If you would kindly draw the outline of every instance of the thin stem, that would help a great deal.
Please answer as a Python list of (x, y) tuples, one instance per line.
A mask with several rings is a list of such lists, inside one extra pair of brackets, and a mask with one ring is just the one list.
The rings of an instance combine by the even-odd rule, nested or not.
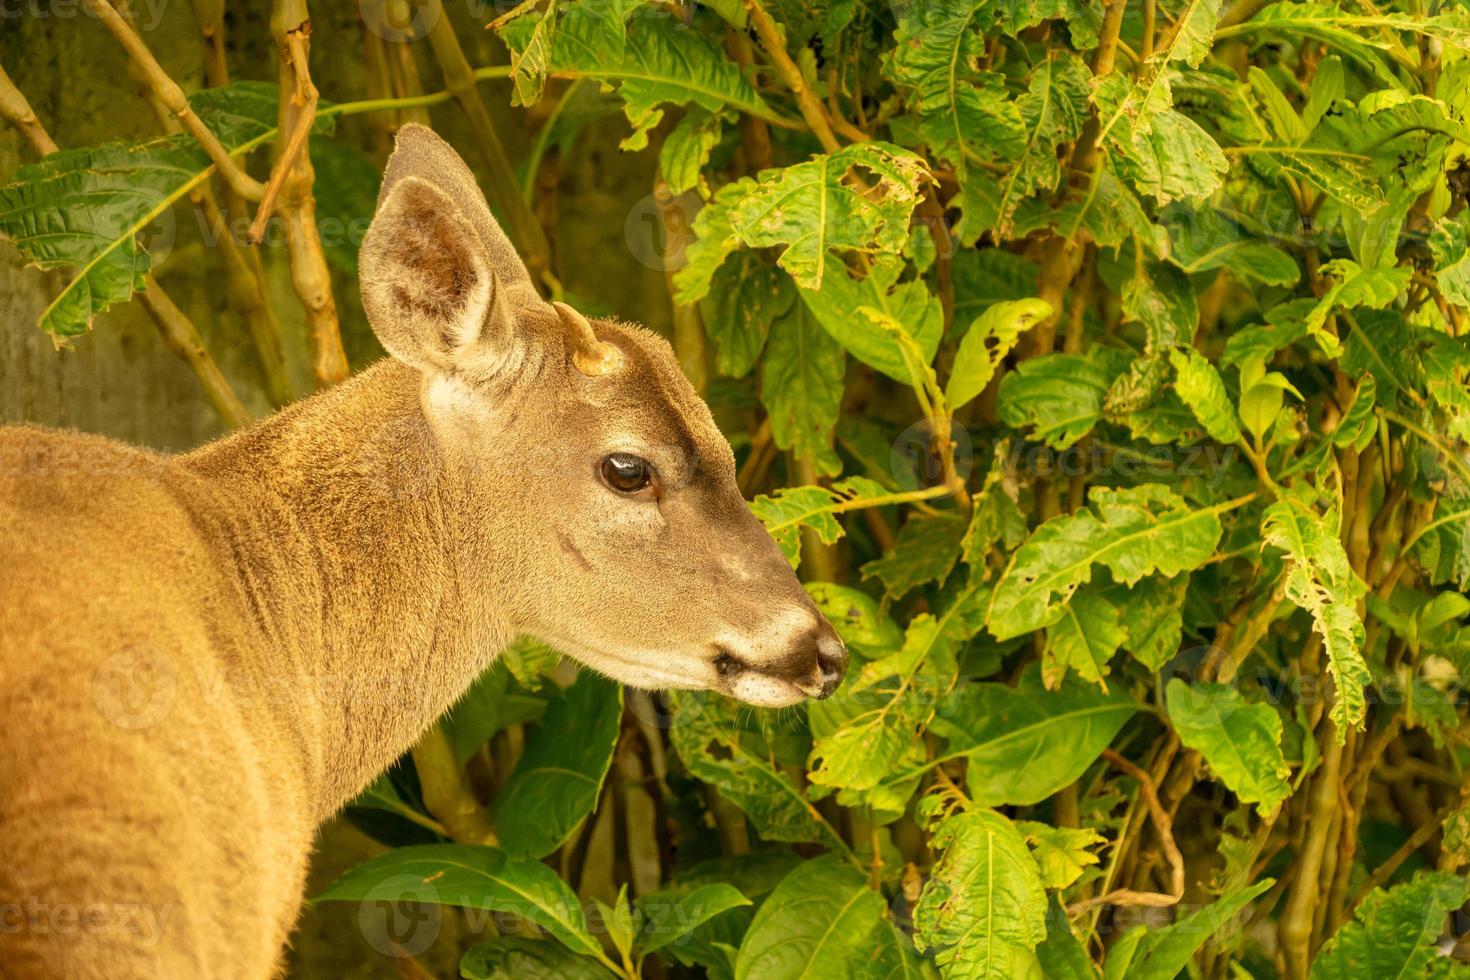
[(89, 13), (102, 22), (141, 70), (155, 96), (178, 118), (190, 135), (196, 139), (232, 189), (248, 200), (259, 200), (264, 192), (263, 186), (248, 175), (232, 157), (213, 133), (193, 111), (182, 88), (168, 76), (131, 25), (105, 0), (82, 0)]
[(826, 152), (832, 153), (840, 148), (825, 110), (820, 101), (807, 85), (799, 68), (786, 50), (784, 39), (776, 24), (759, 0), (741, 0), (755, 29), (763, 50), (795, 97), (803, 118)]
[(1172, 834), (1172, 821), (1162, 805), (1152, 776), (1112, 749), (1104, 749), (1101, 756), (1139, 782), (1151, 818), (1170, 867), (1170, 893), (1141, 892), (1125, 888), (1112, 890), (1102, 895), (1084, 899), (1067, 907), (1068, 914), (1074, 916), (1094, 906), (1105, 905), (1157, 907), (1168, 907), (1176, 904), (1182, 899), (1185, 888), (1185, 869), (1183, 857)]

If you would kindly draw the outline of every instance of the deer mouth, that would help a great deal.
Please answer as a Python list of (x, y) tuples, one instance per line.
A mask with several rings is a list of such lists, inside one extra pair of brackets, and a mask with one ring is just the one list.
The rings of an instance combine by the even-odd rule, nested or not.
[(786, 678), (763, 670), (745, 661), (724, 647), (719, 647), (713, 662), (723, 693), (748, 704), (761, 707), (784, 707), (796, 704), (808, 698), (824, 698), (831, 692), (819, 686), (798, 683)]

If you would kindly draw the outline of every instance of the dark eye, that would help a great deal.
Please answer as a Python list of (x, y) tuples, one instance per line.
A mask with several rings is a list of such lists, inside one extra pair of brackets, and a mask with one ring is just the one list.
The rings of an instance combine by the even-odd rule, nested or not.
[(650, 463), (639, 457), (625, 453), (615, 453), (605, 457), (601, 464), (601, 474), (605, 482), (616, 491), (626, 494), (635, 494), (651, 486), (653, 481), (653, 469)]

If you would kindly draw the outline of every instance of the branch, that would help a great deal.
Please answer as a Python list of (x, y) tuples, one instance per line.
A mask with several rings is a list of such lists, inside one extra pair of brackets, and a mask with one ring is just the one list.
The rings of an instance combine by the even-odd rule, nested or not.
[(165, 72), (126, 19), (105, 0), (82, 0), (88, 11), (108, 28), (128, 55), (138, 66), (156, 98), (175, 114), (189, 134), (195, 138), (232, 189), (248, 200), (259, 200), (264, 191), (262, 185), (247, 174), (236, 160), (232, 158), (213, 133), (193, 111), (182, 89)]
[(318, 232), (312, 191), (315, 175), (304, 133), (310, 129), (309, 119), (316, 114), (316, 90), (308, 71), (310, 21), (305, 0), (277, 0), (271, 16), (271, 28), (278, 47), (280, 98), (277, 138), (282, 140), (280, 159), (290, 159), (290, 168), (280, 183), (278, 208), (285, 227), (293, 284), (305, 310), (311, 343), (313, 376), (319, 389), (346, 379), (349, 369), (342, 343), (329, 271)]
[[(150, 274), (145, 277), (145, 288), (139, 295), (144, 307), (153, 318), (166, 345), (187, 362), (194, 371), (211, 402), (226, 423), (232, 427), (248, 425), (252, 418), (205, 347), (196, 328)], [(0, 116), (17, 128), (39, 153), (45, 154), (57, 151), (57, 145), (39, 121), (24, 95), (0, 66)]]
[(422, 736), (411, 752), (420, 783), (424, 805), (457, 843), (495, 845), (497, 839), (487, 814), (471, 792), (463, 771), (455, 760), (453, 750), (441, 726), (436, 721)]
[(807, 85), (798, 67), (787, 52), (780, 30), (759, 0), (741, 0), (761, 42), (762, 48), (794, 96), (804, 119), (827, 153), (835, 152), (840, 148), (825, 110), (820, 101)]
[(545, 232), (532, 210), (518, 192), (519, 182), (487, 109), (475, 85), (476, 76), (463, 51), (450, 18), (444, 11), (440, 0), (425, 0), (420, 12), (432, 26), (428, 38), (448, 89), (452, 92), (465, 115), (488, 168), (487, 194), (496, 213), (505, 221), (509, 236), (524, 259), (532, 276), (558, 288), (549, 277), (551, 273), (551, 248)]
[(1170, 865), (1170, 893), (1142, 892), (1126, 889), (1116, 889), (1103, 895), (1084, 899), (1067, 907), (1068, 915), (1075, 915), (1093, 906), (1104, 905), (1161, 907), (1173, 906), (1182, 899), (1185, 888), (1185, 868), (1183, 858), (1172, 833), (1172, 822), (1160, 802), (1155, 784), (1150, 775), (1112, 749), (1104, 749), (1102, 756), (1139, 783), (1162, 846)]
[(0, 65), (0, 116), (14, 126), (31, 145), (37, 154), (43, 157), (60, 149), (41, 123), (23, 94)]

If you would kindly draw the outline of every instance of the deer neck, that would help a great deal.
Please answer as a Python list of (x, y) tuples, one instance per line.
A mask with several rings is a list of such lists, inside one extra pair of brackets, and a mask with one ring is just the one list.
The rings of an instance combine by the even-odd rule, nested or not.
[[(422, 407), (422, 375), (386, 360), (337, 387), (297, 404), (251, 428), (183, 458), (202, 481), (191, 509), (204, 534), (216, 538), (223, 573), (238, 591), (256, 641), (223, 655), (241, 660), (225, 666), (226, 676), (242, 678), (247, 690), (234, 695), (299, 750), (306, 794), (318, 821), (331, 815), (393, 762), (469, 685), (511, 637), (511, 627), (496, 603), (495, 562), (482, 555), (486, 528), (477, 520), (470, 544), (464, 520), (464, 471), (438, 446)], [(465, 574), (468, 553), (477, 553), (472, 574)], [(253, 699), (256, 690), (277, 694)]]

